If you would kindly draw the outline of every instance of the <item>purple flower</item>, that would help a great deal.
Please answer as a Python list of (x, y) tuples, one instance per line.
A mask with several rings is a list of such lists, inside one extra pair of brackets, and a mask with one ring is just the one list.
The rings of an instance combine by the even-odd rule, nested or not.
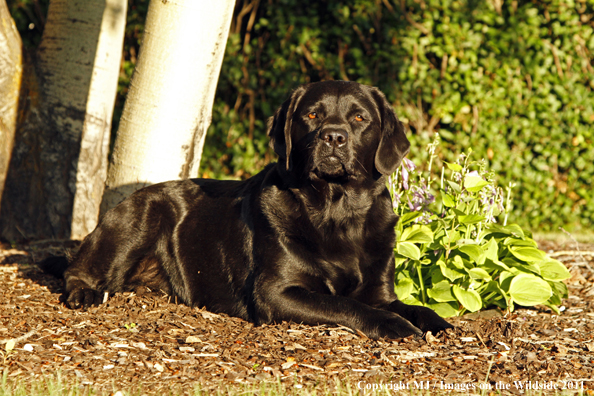
[(408, 158), (404, 158), (403, 160), (403, 164), (408, 170), (412, 172), (415, 171), (416, 167), (414, 163), (410, 160)]
[(392, 200), (393, 208), (393, 209), (397, 209), (401, 201), (401, 195), (396, 193), (394, 193), (393, 202)]
[(431, 223), (432, 221), (430, 218), (431, 214), (428, 212), (423, 212), (420, 216), (415, 219), (414, 222), (418, 224), (418, 223), (427, 224)]
[(408, 181), (409, 179), (409, 174), (406, 168), (407, 167), (402, 167), (402, 180), (403, 180), (402, 184), (404, 189), (407, 190), (409, 189)]
[(413, 202), (411, 202), (410, 198), (407, 198), (408, 202), (409, 209), (414, 212), (419, 211), (423, 208), (422, 207), (418, 202), (415, 202), (414, 196), (413, 198)]
[(409, 172), (414, 172), (416, 168), (415, 164), (410, 160), (406, 158), (403, 159), (402, 168), (402, 172), (403, 188), (406, 190), (410, 189), (409, 188)]
[(389, 189), (391, 192), (395, 192), (396, 190), (396, 181), (394, 175), (390, 175), (392, 176), (388, 177), (388, 181)]
[[(414, 188), (413, 195), (413, 202), (420, 202), (418, 203), (424, 202), (424, 193), (421, 189), (417, 188)], [(416, 187), (415, 185), (414, 187)]]

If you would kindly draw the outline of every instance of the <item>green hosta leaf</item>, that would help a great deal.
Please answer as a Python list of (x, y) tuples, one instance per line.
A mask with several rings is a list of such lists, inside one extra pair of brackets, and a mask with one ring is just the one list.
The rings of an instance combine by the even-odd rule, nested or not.
[(433, 234), (432, 230), (428, 227), (424, 225), (414, 225), (405, 229), (400, 237), (400, 241), (404, 242), (404, 241), (412, 243), (428, 243), (433, 242)]
[[(535, 263), (526, 263), (524, 266), (516, 267), (521, 270), (525, 269), (529, 271), (538, 275), (541, 275), (540, 271), (540, 267)], [(528, 271), (523, 271), (526, 272)]]
[(459, 311), (455, 305), (447, 302), (441, 303), (431, 303), (426, 305), (436, 312), (440, 316), (444, 318), (452, 317), (457, 316)]
[(504, 227), (504, 228), (510, 232), (510, 234), (519, 236), (521, 238), (525, 238), (526, 235), (525, 234), (523, 230), (519, 225), (515, 224), (511, 224)]
[(395, 286), (395, 292), (400, 300), (403, 300), (410, 296), (414, 289), (414, 283), (411, 278), (407, 278), (399, 280)]
[(482, 246), (483, 250), (485, 253), (486, 258), (492, 260), (493, 262), (497, 262), (498, 260), (498, 245), (494, 238), (491, 238), (488, 243)]
[(481, 215), (473, 214), (475, 215), (462, 215), (458, 216), (458, 221), (462, 224), (468, 225), (475, 224), (481, 222), (485, 220), (485, 217)]
[(446, 180), (447, 183), (454, 191), (455, 192), (459, 194), (461, 191), (460, 185), (457, 183), (450, 180)]
[(457, 279), (465, 277), (466, 275), (465, 273), (455, 268), (450, 268), (450, 267), (446, 265), (446, 263), (442, 261), (438, 261), (438, 264), (444, 277), (446, 277), (448, 280), (453, 281)]
[(474, 262), (480, 264), (484, 263), (485, 258), (483, 249), (477, 245), (471, 244), (466, 245), (462, 245), (457, 247), (458, 250), (464, 253)]
[(566, 283), (560, 282), (549, 282), (549, 286), (550, 284), (552, 291), (553, 289), (553, 294), (549, 300), (552, 304), (555, 304), (560, 305), (562, 301), (562, 299), (567, 298), (568, 293), (567, 290), (567, 285), (564, 284)]
[(540, 273), (542, 277), (546, 280), (555, 281), (559, 281), (567, 279), (571, 277), (569, 270), (560, 262), (556, 260), (552, 259), (548, 259), (544, 261), (537, 264), (540, 268)]
[(540, 275), (540, 267), (536, 263), (532, 262), (528, 262), (521, 260), (510, 254), (503, 259), (502, 258), (502, 262), (512, 268), (519, 272), (533, 273), (539, 275)]
[(514, 277), (520, 273), (518, 270), (512, 267), (508, 270), (504, 271), (501, 272), (499, 276), (499, 283), (502, 290), (509, 293), (509, 290), (511, 282), (514, 278)]
[(482, 286), (484, 282), (476, 281), (477, 280), (472, 280), (470, 283), (470, 285), (468, 287), (469, 290), (475, 290), (480, 294), (478, 289)]
[(458, 231), (454, 231), (450, 230), (442, 243), (442, 244), (447, 245), (453, 245), (457, 243), (457, 242), (461, 237), (460, 233)]
[(421, 306), (423, 305), (421, 301), (420, 301), (412, 295), (409, 295), (408, 297), (400, 301), (408, 305), (412, 305)]
[(456, 299), (452, 293), (452, 287), (449, 281), (445, 280), (433, 285), (431, 288), (427, 289), (427, 295), (433, 299), (438, 302), (445, 302), (456, 301)]
[(537, 243), (533, 240), (528, 238), (529, 239), (521, 239), (510, 237), (508, 237), (504, 239), (503, 244), (506, 246), (512, 245), (518, 247), (522, 246), (525, 247), (537, 247)]
[[(548, 307), (552, 310), (558, 315), (561, 313), (560, 309), (555, 305), (559, 305), (560, 303), (559, 304), (548, 302), (543, 304)], [(550, 299), (549, 301), (551, 301)]]
[(465, 207), (465, 204), (463, 203), (461, 203), (459, 208), (452, 208), (452, 211), (457, 217), (466, 215), (466, 212), (464, 211)]
[(455, 284), (452, 288), (455, 296), (462, 305), (468, 310), (472, 312), (478, 311), (482, 306), (482, 301), (480, 295), (476, 291), (472, 290), (465, 290), (456, 285)]
[(419, 248), (417, 246), (410, 242), (400, 242), (398, 243), (397, 244), (397, 252), (401, 255), (410, 258), (414, 260), (419, 260), (421, 255)]
[(518, 259), (523, 261), (530, 262), (537, 262), (545, 260), (546, 256), (545, 252), (533, 247), (517, 246), (510, 246), (509, 249), (510, 253)]
[(449, 169), (455, 172), (459, 172), (464, 168), (460, 165), (455, 163), (449, 163), (444, 161), (444, 162), (448, 168)]
[(456, 204), (455, 203), (454, 198), (450, 195), (446, 193), (442, 190), (441, 192), (443, 204), (446, 207), (451, 207), (449, 208), (455, 207)]
[(488, 272), (481, 268), (473, 268), (467, 271), (472, 279), (480, 280), (489, 281), (490, 281), (491, 277), (488, 273)]
[(520, 305), (527, 306), (531, 306), (544, 303), (552, 296), (553, 292), (549, 284), (543, 279), (531, 274), (521, 273), (513, 278), (510, 285), (509, 293), (513, 301)]
[(482, 267), (488, 271), (497, 271), (497, 272), (509, 270), (510, 268), (504, 263), (498, 260), (492, 260), (489, 258), (487, 258), (482, 266)]
[(400, 256), (396, 257), (395, 255), (395, 266), (396, 268), (400, 267), (400, 266), (408, 261), (408, 258)]
[(434, 285), (446, 279), (443, 275), (439, 266), (433, 266), (430, 272), (431, 282)]
[(562, 282), (549, 282), (554, 294), (558, 296), (560, 299), (567, 298), (568, 296), (568, 290), (566, 285)]
[(399, 224), (403, 226), (412, 222), (413, 221), (423, 213), (420, 212), (410, 212), (401, 216), (399, 220)]
[(490, 183), (486, 181), (479, 176), (466, 176), (464, 180), (464, 186), (468, 192), (478, 192), (484, 187)]
[(550, 304), (559, 305), (562, 303), (562, 300), (554, 291), (551, 297), (550, 297), (548, 301)]
[(487, 288), (486, 289), (482, 294), (484, 295), (489, 293), (494, 292), (498, 293), (500, 295), (494, 299), (498, 299), (502, 298), (506, 301), (509, 297), (508, 294), (502, 289), (497, 281), (491, 280), (488, 284)]
[(514, 224), (503, 226), (496, 224), (492, 223), (486, 226), (488, 231), (487, 235), (495, 233), (499, 233), (507, 235), (515, 235), (520, 238), (524, 238), (525, 236), (524, 232), (518, 225)]
[(462, 270), (466, 269), (465, 268), (463, 259), (459, 256), (455, 256), (451, 258), (447, 261), (447, 262), (450, 267), (456, 268)]

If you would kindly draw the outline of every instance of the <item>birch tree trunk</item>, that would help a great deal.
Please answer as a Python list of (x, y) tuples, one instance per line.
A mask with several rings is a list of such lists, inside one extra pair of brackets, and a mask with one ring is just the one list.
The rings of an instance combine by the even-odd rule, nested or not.
[(17, 122), (17, 116), (22, 73), (22, 45), (20, 37), (5, 1), (0, 0), (0, 200), (2, 196), (6, 178), (13, 145)]
[(103, 212), (114, 206), (135, 190), (144, 186), (168, 180), (197, 176), (206, 131), (210, 124), (215, 91), (226, 44), (235, 1), (229, 0), (178, 0), (174, 1), (152, 0), (149, 7), (142, 45), (121, 120), (109, 169), (101, 210)]
[(51, 0), (48, 16), (38, 54), (37, 67), (22, 93), (29, 99), (24, 110), (26, 118), (17, 132), (0, 212), (0, 233), (7, 239), (56, 238), (81, 238), (96, 226), (106, 173), (110, 126), (121, 59), (127, 4), (127, 0)]

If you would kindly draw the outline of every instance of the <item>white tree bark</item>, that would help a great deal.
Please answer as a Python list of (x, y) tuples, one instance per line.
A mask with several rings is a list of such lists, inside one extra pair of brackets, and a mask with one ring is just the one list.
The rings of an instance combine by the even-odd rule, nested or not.
[(27, 83), (22, 94), (24, 121), (18, 128), (0, 214), (0, 232), (6, 239), (61, 238), (81, 238), (93, 229), (97, 223), (106, 174), (110, 127), (120, 67), (126, 16), (127, 0), (51, 0), (42, 40), (37, 52), (38, 60), (36, 72), (26, 73)]
[(210, 124), (215, 91), (226, 44), (234, 6), (234, 0), (152, 0), (150, 4), (138, 63), (135, 70), (121, 120), (109, 169), (106, 189), (101, 208), (102, 212), (114, 206), (135, 190), (144, 186), (168, 180), (197, 176), (206, 131)]
[(76, 192), (74, 198), (72, 213), (71, 238), (82, 238), (92, 231), (97, 225), (99, 213), (107, 172), (111, 125), (121, 63), (123, 42), (126, 19), (127, 0), (106, 0), (92, 72), (89, 90), (87, 98), (85, 115), (82, 131), (76, 176)]
[(20, 37), (13, 20), (10, 14), (5, 0), (0, 0), (0, 205), (12, 151), (17, 122), (17, 116), (22, 74), (22, 45)]

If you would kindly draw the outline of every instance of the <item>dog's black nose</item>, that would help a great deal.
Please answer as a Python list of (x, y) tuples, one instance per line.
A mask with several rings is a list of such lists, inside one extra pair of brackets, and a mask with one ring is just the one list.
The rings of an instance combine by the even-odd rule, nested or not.
[(348, 139), (348, 133), (344, 131), (340, 130), (326, 130), (322, 132), (320, 137), (328, 146), (332, 147), (339, 148), (343, 146), (347, 143)]

